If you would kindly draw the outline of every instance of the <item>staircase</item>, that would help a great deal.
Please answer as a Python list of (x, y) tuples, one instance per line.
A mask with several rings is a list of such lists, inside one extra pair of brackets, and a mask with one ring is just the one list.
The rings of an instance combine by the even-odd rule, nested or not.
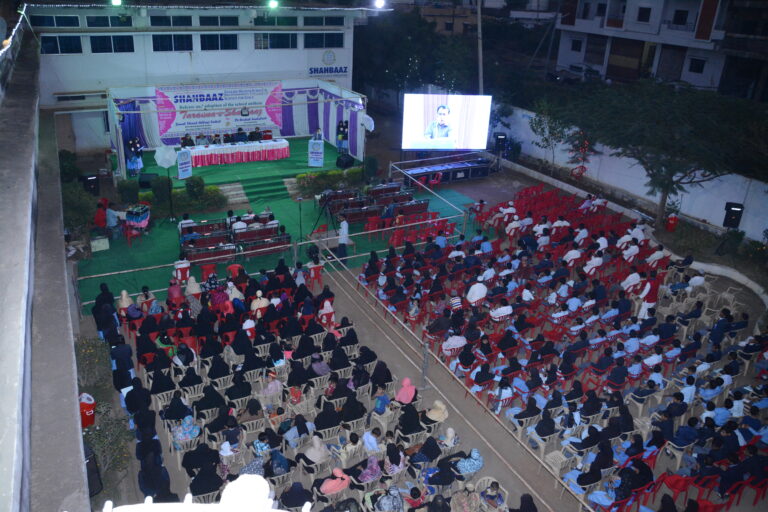
[(233, 183), (227, 183), (218, 185), (220, 189), (228, 199), (229, 204), (239, 204), (250, 203), (252, 207), (256, 207), (257, 203), (277, 199), (286, 199), (289, 195), (289, 191), (286, 187), (286, 180), (290, 183), (295, 183), (293, 176), (280, 175), (276, 176), (263, 176), (244, 179), (239, 182)]

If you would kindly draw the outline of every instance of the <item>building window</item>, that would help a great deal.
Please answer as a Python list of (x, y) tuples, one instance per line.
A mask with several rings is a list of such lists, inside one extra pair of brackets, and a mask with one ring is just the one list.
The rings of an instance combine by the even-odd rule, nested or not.
[(153, 46), (153, 51), (157, 52), (184, 51), (192, 51), (192, 35), (186, 34), (156, 34), (152, 36)]
[(201, 50), (209, 51), (222, 50), (238, 50), (238, 45), (237, 34), (201, 34), (200, 36)]
[(79, 27), (80, 25), (78, 16), (55, 16), (55, 22), (57, 27)]
[(82, 45), (80, 36), (41, 36), (41, 54), (82, 54)]
[(317, 33), (313, 34), (309, 33), (304, 35), (304, 48), (308, 49), (317, 48), (343, 48), (343, 33)]
[(40, 27), (79, 27), (80, 25), (78, 16), (54, 16), (34, 15), (30, 17), (31, 26)]
[(454, 24), (453, 22), (445, 22), (445, 31), (452, 32), (453, 32)]
[(673, 17), (673, 22), (672, 20), (673, 25), (686, 25), (688, 17), (688, 10), (675, 10)]
[(132, 16), (110, 16), (110, 27), (132, 27)]
[[(298, 26), (298, 17), (292, 16), (264, 16), (260, 17), (254, 18), (253, 22), (254, 26)], [(306, 17), (305, 19), (305, 25), (306, 23)]]
[(589, 15), (590, 9), (591, 6), (589, 2), (584, 2), (582, 9), (582, 19), (589, 19)]
[(572, 39), (571, 42), (571, 51), (580, 53), (582, 50), (582, 45), (583, 43), (581, 39)]
[(109, 27), (109, 16), (86, 16), (86, 23), (88, 27), (93, 27), (97, 28), (104, 27)]
[(88, 27), (100, 28), (103, 27), (132, 27), (132, 16), (86, 16), (86, 23)]
[(277, 49), (297, 49), (297, 34), (283, 33), (263, 33), (261, 34), (255, 34), (255, 43), (254, 47), (256, 50)]
[(32, 26), (41, 27), (55, 27), (55, 21), (53, 16), (32, 15), (30, 18), (31, 24)]
[(134, 52), (133, 36), (91, 36), (90, 39), (92, 53), (130, 53)]
[(646, 23), (650, 21), (651, 13), (652, 9), (649, 7), (638, 7), (637, 21), (640, 22)]
[(192, 26), (192, 16), (150, 16), (150, 26), (169, 26), (180, 27), (182, 26), (187, 27)]
[(705, 66), (706, 60), (702, 59), (695, 58), (691, 58), (689, 64), (689, 69), (688, 67), (689, 72), (698, 74), (702, 74)]
[(329, 17), (315, 16), (304, 16), (304, 26), (344, 26), (344, 17), (338, 16)]
[(237, 16), (200, 16), (199, 18), (200, 26), (239, 26), (239, 20)]
[(605, 3), (598, 3), (597, 5), (596, 12), (596, 16), (599, 17), (604, 17), (606, 13), (607, 9), (607, 4)]

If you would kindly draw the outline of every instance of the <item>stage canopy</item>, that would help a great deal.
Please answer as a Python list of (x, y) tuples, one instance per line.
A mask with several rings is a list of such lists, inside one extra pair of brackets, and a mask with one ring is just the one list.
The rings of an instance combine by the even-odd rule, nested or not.
[(124, 154), (125, 142), (137, 136), (144, 147), (153, 149), (163, 146), (178, 146), (181, 137), (188, 133), (194, 137), (201, 133), (207, 135), (233, 133), (242, 127), (247, 133), (257, 127), (261, 130), (272, 130), (273, 138), (310, 136), (320, 129), (324, 140), (336, 145), (336, 128), (338, 121), (349, 121), (349, 154), (361, 161), (364, 156), (365, 126), (372, 127), (372, 120), (366, 115), (366, 97), (320, 79), (286, 80), (157, 86), (113, 88), (108, 90), (110, 114), (110, 134), (113, 148), (117, 150), (121, 162), (125, 161)]

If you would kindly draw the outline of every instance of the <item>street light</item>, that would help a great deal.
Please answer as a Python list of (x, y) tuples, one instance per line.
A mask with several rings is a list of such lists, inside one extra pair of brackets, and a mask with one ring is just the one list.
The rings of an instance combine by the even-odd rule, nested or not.
[(121, 6), (122, 2), (122, 0), (111, 0), (112, 7), (113, 6)]
[(269, 0), (268, 5), (269, 8), (272, 9), (276, 9), (279, 5), (278, 1), (276, 0)]
[(374, 6), (376, 9), (380, 9), (384, 8), (386, 4), (385, 1), (386, 0), (375, 0), (374, 2)]

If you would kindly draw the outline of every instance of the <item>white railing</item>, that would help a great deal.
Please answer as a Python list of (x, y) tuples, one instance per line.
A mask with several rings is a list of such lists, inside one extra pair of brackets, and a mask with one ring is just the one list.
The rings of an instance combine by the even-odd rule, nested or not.
[(21, 15), (8, 40), (9, 44), (6, 46), (0, 46), (0, 105), (2, 103), (7, 86), (10, 81), (15, 61), (19, 51), (24, 34), (28, 26), (26, 22), (26, 4), (20, 13)]

